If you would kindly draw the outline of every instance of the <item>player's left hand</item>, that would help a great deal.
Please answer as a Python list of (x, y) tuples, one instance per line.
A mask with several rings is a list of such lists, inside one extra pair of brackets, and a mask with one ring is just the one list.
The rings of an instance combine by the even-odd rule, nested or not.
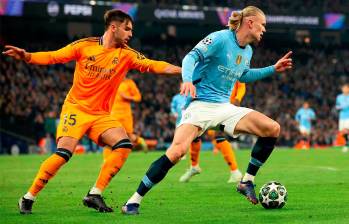
[(291, 51), (288, 52), (288, 53), (284, 55), (281, 59), (278, 60), (274, 66), (277, 73), (278, 72), (283, 72), (287, 70), (292, 68), (293, 64), (292, 63), (292, 58), (290, 58), (290, 57), (293, 52)]

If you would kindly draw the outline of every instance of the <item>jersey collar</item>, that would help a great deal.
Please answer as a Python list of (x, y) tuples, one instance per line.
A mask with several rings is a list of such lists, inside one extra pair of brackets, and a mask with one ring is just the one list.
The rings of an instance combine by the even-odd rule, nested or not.
[(231, 30), (232, 34), (233, 34), (233, 38), (236, 44), (239, 48), (244, 49), (247, 47), (245, 46), (240, 46), (236, 36), (236, 32), (233, 30)]

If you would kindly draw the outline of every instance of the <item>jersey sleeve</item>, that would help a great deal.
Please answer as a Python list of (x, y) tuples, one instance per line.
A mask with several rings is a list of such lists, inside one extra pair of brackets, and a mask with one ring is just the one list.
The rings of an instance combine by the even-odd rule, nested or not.
[(132, 96), (134, 101), (136, 102), (140, 102), (141, 100), (141, 95), (140, 91), (137, 86), (135, 82), (132, 80), (131, 79), (130, 84), (129, 82), (131, 96)]
[(298, 110), (295, 116), (295, 119), (298, 123), (300, 120), (301, 113), (300, 110)]
[(60, 49), (55, 51), (39, 52), (31, 53), (31, 58), (29, 62), (29, 63), (36, 64), (46, 65), (49, 64), (66, 63), (73, 60), (78, 60), (80, 56), (80, 52), (79, 50), (80, 46), (79, 41), (76, 41)]
[(337, 110), (341, 110), (342, 109), (340, 103), (339, 96), (337, 96), (336, 99), (336, 105), (335, 106)]
[(170, 64), (164, 61), (160, 61), (152, 60), (147, 58), (142, 54), (141, 53), (134, 50), (130, 50), (131, 62), (130, 67), (131, 69), (135, 69), (143, 73), (145, 72), (149, 72), (158, 74), (165, 73), (166, 69)]
[(219, 52), (222, 48), (223, 44), (223, 38), (221, 37), (216, 33), (212, 33), (198, 43), (192, 50), (192, 51), (196, 52), (199, 57), (200, 60), (204, 60), (204, 59), (215, 55), (219, 53)]
[(182, 76), (183, 82), (190, 82), (194, 81), (192, 79), (193, 73), (196, 63), (200, 61), (204, 61), (205, 59), (218, 53), (222, 46), (222, 38), (219, 37), (216, 33), (212, 33), (202, 40), (183, 58), (182, 65)]
[(316, 119), (316, 115), (314, 110), (311, 110), (311, 118), (312, 120)]

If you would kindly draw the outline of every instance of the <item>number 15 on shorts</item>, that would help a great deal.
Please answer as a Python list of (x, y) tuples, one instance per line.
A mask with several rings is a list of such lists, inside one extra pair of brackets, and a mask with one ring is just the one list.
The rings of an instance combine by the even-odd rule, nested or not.
[(71, 115), (67, 114), (64, 114), (64, 118), (62, 119), (64, 119), (63, 124), (65, 125), (69, 124), (67, 125), (74, 126), (76, 123), (76, 116), (78, 115), (74, 114), (69, 114)]

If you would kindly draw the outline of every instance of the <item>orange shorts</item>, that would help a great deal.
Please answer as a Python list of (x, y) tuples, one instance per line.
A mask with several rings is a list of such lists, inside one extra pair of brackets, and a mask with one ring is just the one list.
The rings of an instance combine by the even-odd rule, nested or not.
[(100, 135), (107, 130), (111, 128), (117, 128), (123, 126), (116, 119), (109, 115), (96, 115), (85, 112), (79, 108), (78, 104), (74, 104), (65, 102), (62, 108), (59, 124), (57, 128), (57, 136), (56, 140), (64, 136), (72, 137), (77, 139), (81, 139), (84, 134), (87, 134), (89, 138), (101, 146), (105, 145), (99, 140)]
[(132, 134), (134, 132), (133, 123), (133, 118), (132, 114), (130, 115), (121, 116), (117, 115), (119, 116), (112, 115), (114, 118), (115, 119), (125, 128), (127, 134)]

